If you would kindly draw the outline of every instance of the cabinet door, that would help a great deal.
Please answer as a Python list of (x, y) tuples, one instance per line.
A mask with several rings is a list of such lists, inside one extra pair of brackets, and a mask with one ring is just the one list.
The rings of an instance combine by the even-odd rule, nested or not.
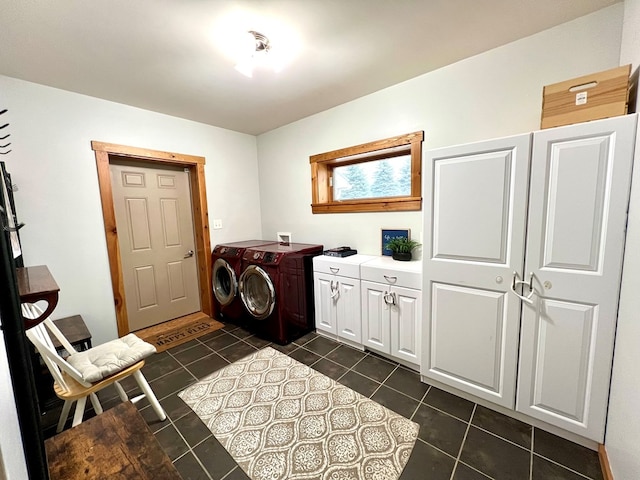
[(575, 433), (602, 443), (604, 434), (625, 234), (634, 140), (637, 116), (622, 117), (541, 131), (534, 134), (526, 268), (527, 279), (532, 272), (535, 293), (531, 303), (524, 303), (523, 313), (517, 410)]
[(361, 285), (362, 312), (363, 344), (384, 353), (390, 353), (390, 307), (384, 300), (385, 294), (389, 292), (389, 287), (384, 285), (362, 280)]
[(333, 296), (332, 298), (332, 285), (335, 285), (335, 277), (331, 275), (315, 272), (314, 275), (314, 288), (315, 316), (316, 328), (325, 332), (333, 334), (337, 334), (337, 324), (336, 319), (337, 311)]
[(424, 174), (425, 203), (424, 207), (423, 288), (425, 319), (422, 335), (422, 352), (421, 373), (425, 376), (509, 408), (514, 407), (518, 340), (521, 308), (519, 298), (508, 294), (514, 270), (521, 273), (523, 267), (530, 146), (531, 135), (519, 136), (436, 150), (427, 153)]
[(390, 308), (391, 316), (390, 325), (391, 355), (401, 358), (416, 365), (420, 365), (420, 334), (421, 312), (421, 296), (420, 291), (401, 287), (392, 287), (395, 305)]
[(359, 344), (362, 344), (362, 330), (361, 309), (360, 286), (360, 280), (344, 277), (336, 277), (338, 283), (339, 297), (337, 303), (337, 330), (338, 336)]

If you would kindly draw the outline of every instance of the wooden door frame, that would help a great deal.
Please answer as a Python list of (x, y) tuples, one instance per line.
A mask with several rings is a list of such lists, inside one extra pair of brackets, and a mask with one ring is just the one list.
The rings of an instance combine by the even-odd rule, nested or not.
[(204, 157), (139, 148), (96, 141), (92, 141), (91, 145), (95, 154), (109, 262), (116, 315), (118, 334), (122, 336), (130, 332), (127, 310), (120, 251), (117, 232), (110, 169), (110, 163), (114, 157), (124, 157), (156, 165), (180, 166), (189, 170), (191, 196), (194, 224), (195, 241), (201, 309), (199, 313), (211, 317), (213, 313), (213, 307), (211, 269), (211, 252), (204, 168), (205, 162)]

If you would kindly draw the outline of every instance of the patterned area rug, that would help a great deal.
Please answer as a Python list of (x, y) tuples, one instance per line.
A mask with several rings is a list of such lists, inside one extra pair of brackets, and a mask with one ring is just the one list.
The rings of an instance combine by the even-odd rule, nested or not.
[(418, 434), (418, 425), (318, 372), (271, 348), (267, 347), (216, 372), (178, 394), (201, 419), (252, 480), (397, 480), (409, 458)]

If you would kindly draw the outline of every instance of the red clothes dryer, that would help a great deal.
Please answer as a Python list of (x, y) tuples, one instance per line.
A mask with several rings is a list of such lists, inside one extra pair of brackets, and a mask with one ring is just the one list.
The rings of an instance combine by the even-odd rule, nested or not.
[(246, 328), (266, 339), (284, 345), (307, 333), (315, 328), (313, 297), (312, 258), (323, 253), (323, 245), (291, 243), (289, 244), (274, 244), (248, 248), (243, 255), (243, 270), (239, 280), (239, 292), (244, 306), (249, 315)]
[(212, 274), (212, 287), (214, 295), (214, 305), (217, 319), (223, 321), (237, 322), (248, 316), (238, 293), (238, 280), (242, 272), (242, 256), (247, 248), (278, 242), (263, 240), (247, 240), (216, 245), (211, 254)]

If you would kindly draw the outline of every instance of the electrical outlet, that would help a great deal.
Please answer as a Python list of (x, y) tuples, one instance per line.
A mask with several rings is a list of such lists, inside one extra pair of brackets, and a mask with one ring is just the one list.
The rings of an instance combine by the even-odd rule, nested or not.
[(222, 223), (222, 219), (214, 219), (213, 222), (213, 229), (222, 229), (223, 227)]

